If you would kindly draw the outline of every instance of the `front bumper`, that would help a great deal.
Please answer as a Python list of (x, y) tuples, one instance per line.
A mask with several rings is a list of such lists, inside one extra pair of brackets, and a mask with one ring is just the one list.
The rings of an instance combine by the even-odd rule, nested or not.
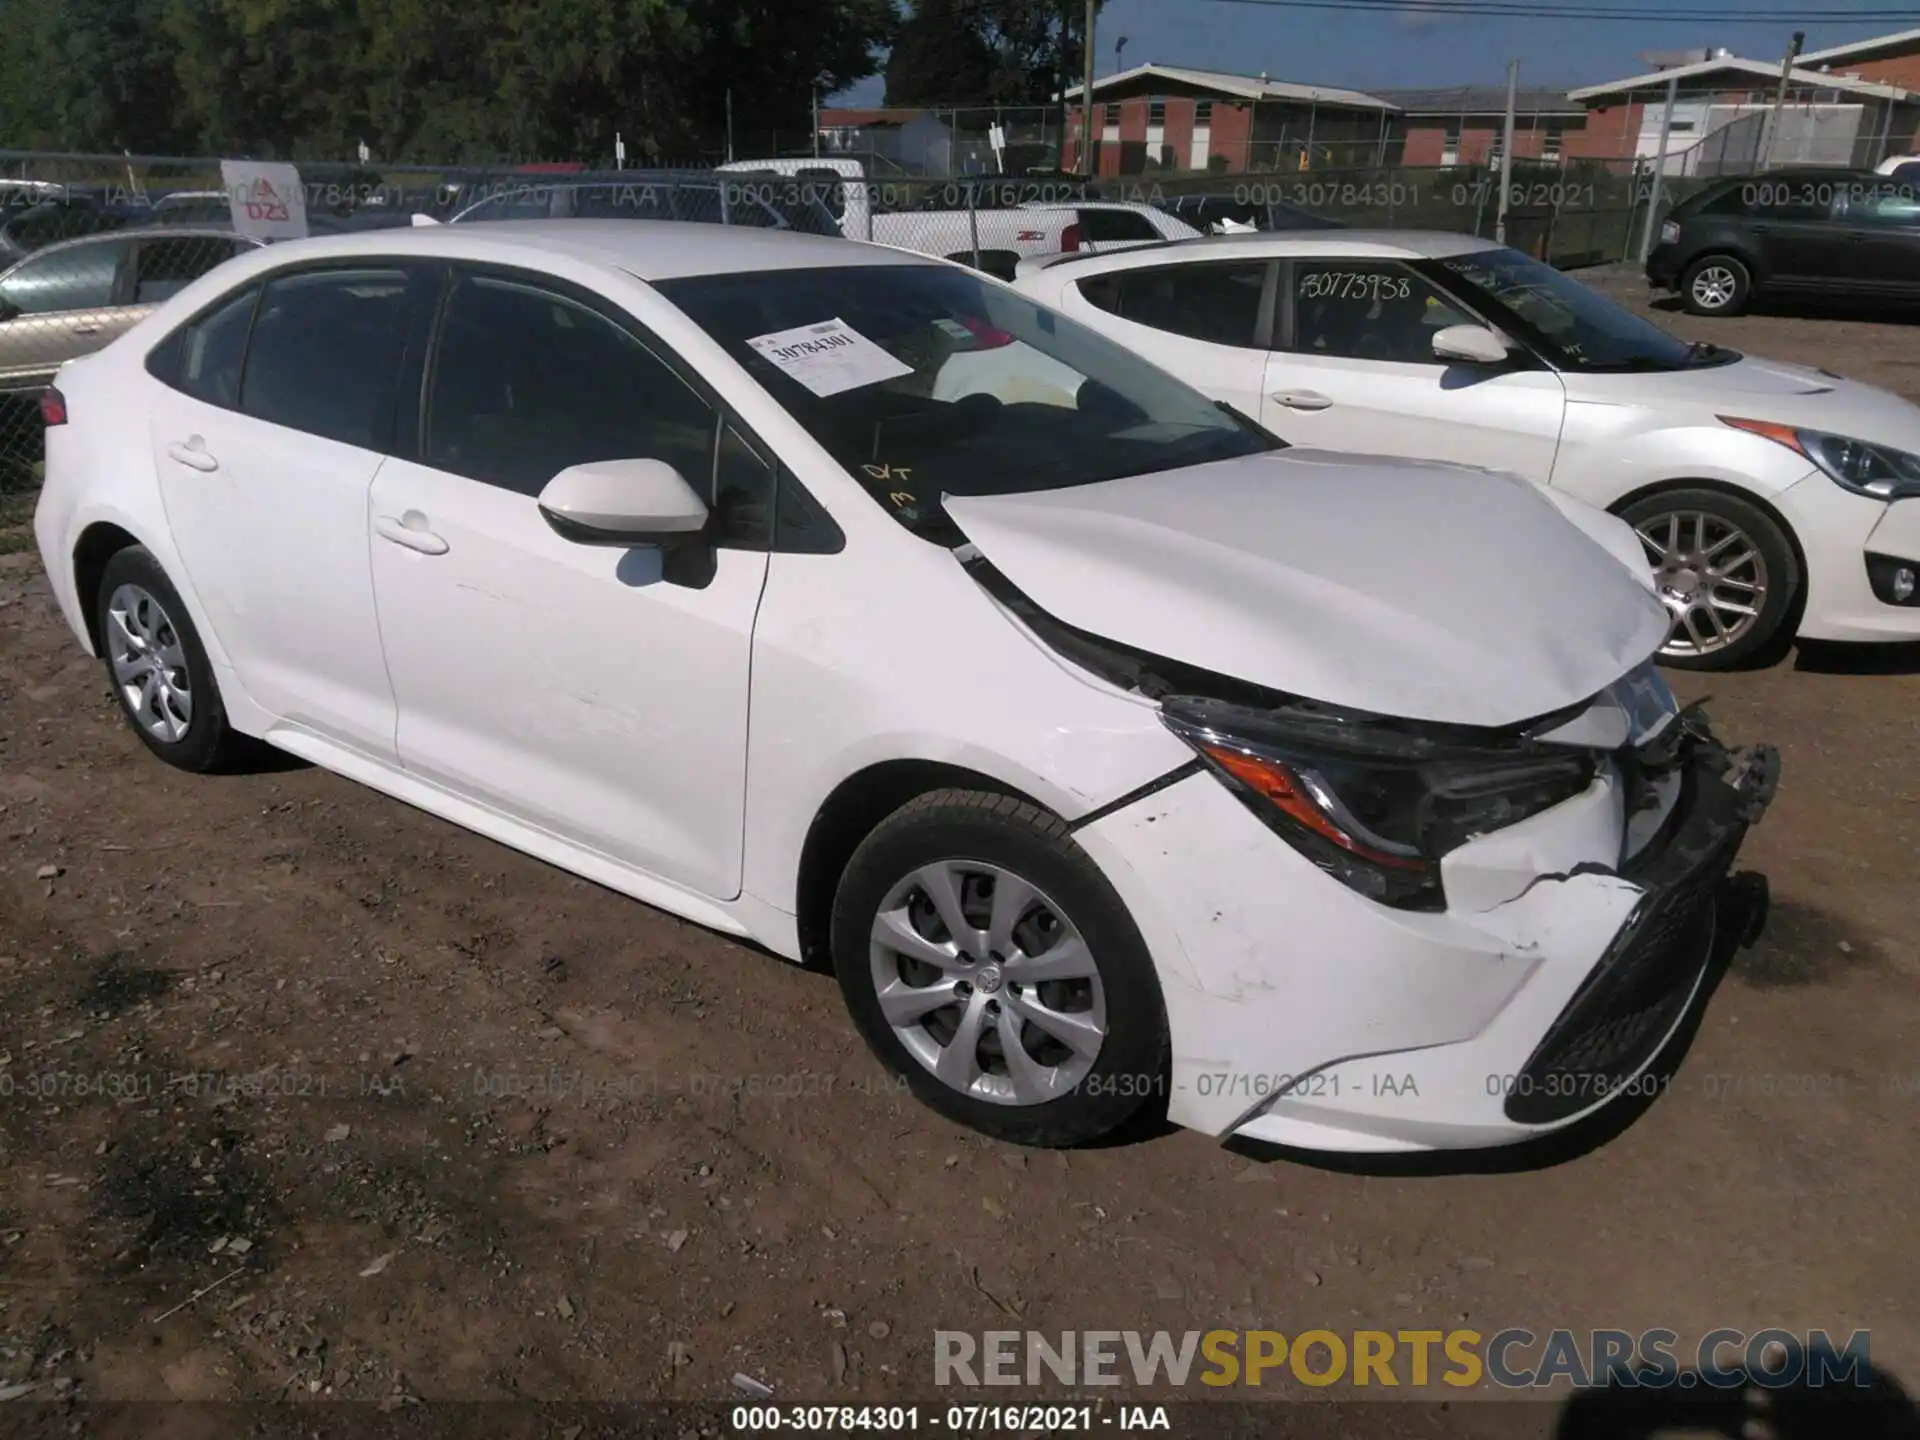
[(1804, 639), (1843, 642), (1905, 642), (1920, 640), (1920, 603), (1895, 601), (1887, 587), (1894, 572), (1903, 567), (1920, 570), (1920, 497), (1883, 502), (1852, 494), (1817, 471), (1780, 494), (1777, 502), (1806, 554), (1806, 602), (1798, 633)]
[[(1620, 787), (1599, 783), (1594, 792), (1525, 823), (1535, 832), (1518, 848), (1512, 830), (1474, 841), (1447, 858), (1448, 911), (1437, 915), (1394, 911), (1365, 900), (1302, 860), (1209, 775), (1198, 775), (1080, 832), (1079, 839), (1120, 889), (1159, 963), (1172, 1043), (1169, 1118), (1203, 1131), (1322, 1151), (1385, 1152), (1510, 1144), (1572, 1123), (1636, 1087), (1705, 987), (1717, 945), (1753, 940), (1765, 915), (1764, 881), (1728, 875), (1740, 842), (1771, 798), (1778, 760), (1767, 747), (1732, 757), (1691, 721), (1681, 794), (1659, 835), (1626, 866), (1617, 866), (1620, 824), (1595, 825), (1595, 813), (1620, 816)], [(1511, 870), (1516, 852), (1538, 856), (1524, 881)]]

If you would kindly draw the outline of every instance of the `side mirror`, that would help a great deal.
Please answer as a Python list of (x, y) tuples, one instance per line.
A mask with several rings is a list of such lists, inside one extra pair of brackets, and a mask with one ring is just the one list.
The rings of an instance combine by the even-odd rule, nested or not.
[(537, 499), (542, 514), (554, 531), (575, 543), (626, 548), (645, 547), (668, 549), (699, 539), (708, 522), (709, 509), (673, 465), (647, 458), (589, 462), (564, 469), (549, 482)]
[(1467, 323), (1448, 326), (1434, 333), (1432, 344), (1434, 355), (1443, 360), (1490, 365), (1503, 364), (1510, 358), (1507, 342), (1486, 326)]

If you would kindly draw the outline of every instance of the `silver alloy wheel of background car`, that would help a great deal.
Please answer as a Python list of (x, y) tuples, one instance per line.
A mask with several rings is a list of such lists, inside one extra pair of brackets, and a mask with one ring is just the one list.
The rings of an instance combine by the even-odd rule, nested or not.
[(193, 720), (193, 700), (186, 656), (178, 632), (160, 602), (141, 586), (129, 583), (118, 586), (109, 598), (107, 648), (113, 674), (127, 709), (148, 734), (169, 745), (182, 740)]
[(1739, 293), (1739, 279), (1730, 268), (1723, 264), (1711, 263), (1704, 266), (1692, 277), (1690, 285), (1691, 299), (1703, 310), (1723, 309), (1733, 303)]
[(1758, 622), (1768, 597), (1769, 573), (1760, 548), (1743, 529), (1719, 516), (1688, 510), (1659, 513), (1639, 520), (1635, 527), (1652, 564), (1660, 597), (1674, 617), (1674, 626), (1660, 654), (1676, 658), (1706, 656), (1739, 642)]
[(1091, 1070), (1107, 1035), (1106, 999), (1099, 971), (1081, 932), (1062, 909), (1037, 888), (1005, 868), (958, 858), (921, 866), (891, 887), (871, 926), (871, 966), (878, 1005), (897, 1038), (921, 1065), (950, 1088), (973, 1098), (1011, 1106), (1039, 1105), (1069, 1094)]

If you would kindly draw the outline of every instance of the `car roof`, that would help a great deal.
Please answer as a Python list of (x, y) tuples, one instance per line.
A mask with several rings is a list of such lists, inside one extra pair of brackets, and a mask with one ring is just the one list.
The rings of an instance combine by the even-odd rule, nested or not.
[(406, 255), (537, 266), (542, 255), (558, 255), (651, 281), (731, 273), (840, 267), (942, 263), (921, 254), (837, 238), (744, 226), (728, 226), (697, 222), (608, 219), (544, 219), (378, 229), (304, 240), (282, 241), (270, 247), (276, 261)]
[(1044, 270), (1071, 269), (1077, 273), (1172, 263), (1197, 263), (1225, 258), (1311, 258), (1323, 256), (1378, 259), (1439, 259), (1501, 248), (1496, 242), (1467, 235), (1444, 232), (1345, 229), (1270, 231), (1214, 236), (1122, 250), (1068, 256), (1044, 266)]

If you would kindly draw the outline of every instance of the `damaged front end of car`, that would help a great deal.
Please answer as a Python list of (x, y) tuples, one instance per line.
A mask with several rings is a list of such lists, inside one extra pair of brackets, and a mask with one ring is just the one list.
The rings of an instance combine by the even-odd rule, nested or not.
[(1154, 656), (1066, 625), (1042, 611), (981, 559), (968, 566), (998, 602), (1063, 658), (1158, 704), (1163, 723), (1241, 804), (1298, 854), (1357, 894), (1389, 910), (1449, 918), (1505, 940), (1508, 954), (1533, 953), (1544, 935), (1592, 934), (1589, 966), (1521, 1066), (1503, 1103), (1509, 1123), (1551, 1125), (1596, 1104), (1644, 1068), (1674, 1030), (1717, 962), (1758, 938), (1767, 918), (1766, 878), (1732, 869), (1747, 831), (1769, 807), (1777, 783), (1780, 759), (1771, 745), (1732, 751), (1717, 740), (1700, 705), (1681, 708), (1649, 661), (1595, 696), (1524, 724), (1492, 729), (1379, 716), (1277, 692)]

